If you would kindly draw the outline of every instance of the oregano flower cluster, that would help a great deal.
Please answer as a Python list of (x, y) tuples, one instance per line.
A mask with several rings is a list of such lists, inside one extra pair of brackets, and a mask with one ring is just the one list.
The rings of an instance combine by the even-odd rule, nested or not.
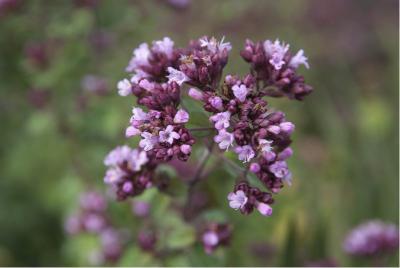
[[(278, 193), (285, 183), (290, 185), (292, 176), (285, 161), (294, 153), (290, 147), (292, 134), (295, 128), (294, 124), (287, 120), (283, 112), (272, 109), (268, 104), (268, 97), (286, 97), (290, 99), (301, 100), (313, 90), (296, 71), (302, 65), (307, 68), (310, 67), (302, 49), (293, 55), (288, 45), (278, 40), (273, 41), (255, 42), (247, 40), (240, 54), (244, 60), (250, 64), (250, 72), (242, 77), (233, 74), (223, 75), (223, 70), (228, 62), (228, 55), (232, 48), (231, 43), (207, 37), (192, 41), (184, 48), (177, 48), (170, 38), (166, 37), (162, 40), (154, 41), (151, 45), (144, 43), (133, 51), (133, 55), (126, 69), (130, 76), (120, 81), (117, 86), (120, 96), (135, 96), (138, 106), (133, 107), (132, 115), (126, 130), (126, 137), (140, 136), (140, 141), (136, 150), (126, 147), (118, 147), (107, 156), (105, 163), (108, 167), (105, 182), (112, 185), (120, 200), (142, 193), (147, 188), (152, 186), (152, 177), (159, 164), (175, 159), (186, 161), (190, 156), (195, 139), (186, 124), (190, 119), (189, 113), (181, 104), (182, 97), (188, 96), (202, 103), (204, 110), (209, 113), (209, 124), (213, 133), (210, 137), (218, 146), (221, 154), (225, 151), (234, 151), (246, 172), (228, 196), (229, 206), (247, 215), (256, 209), (263, 215), (268, 216), (272, 214), (273, 194)], [(265, 187), (265, 191), (252, 186), (247, 180), (247, 171), (255, 174)]]

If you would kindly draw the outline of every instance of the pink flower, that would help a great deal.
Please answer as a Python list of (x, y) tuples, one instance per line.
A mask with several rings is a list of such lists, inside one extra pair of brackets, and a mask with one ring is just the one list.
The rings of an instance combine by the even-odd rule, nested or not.
[(140, 126), (144, 120), (145, 121), (149, 119), (149, 115), (140, 108), (134, 107), (132, 110), (133, 115), (130, 120), (131, 124), (136, 127)]
[(177, 124), (181, 123), (185, 123), (189, 121), (189, 115), (185, 110), (181, 109), (180, 110), (179, 109), (175, 115), (174, 119), (174, 123), (178, 123)]
[(118, 90), (118, 94), (121, 96), (129, 96), (127, 95), (131, 94), (131, 90), (132, 86), (128, 79), (124, 79), (120, 81), (119, 81), (117, 85)]
[(255, 153), (251, 146), (249, 145), (246, 145), (242, 146), (237, 146), (235, 149), (235, 151), (238, 155), (239, 160), (243, 161), (244, 163), (248, 162), (253, 158), (255, 157)]
[(172, 144), (174, 140), (175, 139), (179, 139), (180, 137), (180, 135), (176, 132), (173, 131), (174, 127), (172, 125), (168, 125), (164, 131), (160, 131), (159, 134), (159, 141), (162, 142), (166, 142), (170, 144)]
[(248, 93), (248, 91), (247, 87), (243, 84), (241, 85), (234, 85), (232, 88), (233, 93), (236, 98), (239, 99), (240, 102), (244, 102)]
[(266, 153), (271, 151), (272, 149), (271, 145), (273, 142), (274, 141), (263, 139), (259, 139), (259, 144), (261, 151), (261, 152)]
[(266, 40), (264, 43), (264, 49), (268, 57), (270, 58), (269, 61), (270, 64), (273, 65), (276, 70), (280, 70), (285, 63), (283, 59), (289, 48), (289, 45), (285, 45), (282, 41), (282, 45), (278, 39), (277, 38), (273, 44), (270, 40)]
[(131, 72), (135, 71), (138, 67), (143, 66), (148, 66), (149, 64), (148, 58), (149, 58), (150, 53), (151, 53), (149, 49), (148, 44), (144, 43), (143, 42), (140, 46), (133, 51), (133, 55), (134, 55), (130, 61), (126, 69), (127, 72)]
[(114, 184), (120, 181), (120, 180), (125, 174), (125, 172), (119, 168), (118, 167), (116, 168), (112, 168), (107, 170), (104, 178), (104, 182), (107, 184)]
[(243, 208), (243, 206), (247, 203), (248, 199), (244, 192), (241, 190), (237, 190), (239, 191), (229, 193), (228, 198), (230, 207), (236, 210)]
[(131, 153), (129, 158), (129, 162), (128, 163), (130, 168), (134, 171), (139, 171), (143, 165), (145, 165), (148, 161), (147, 155), (146, 152), (137, 150), (138, 149), (134, 149)]
[(166, 54), (169, 59), (171, 59), (173, 55), (174, 43), (169, 37), (164, 37), (163, 40), (154, 41), (153, 44), (153, 50), (157, 52)]
[(230, 123), (230, 117), (231, 115), (229, 111), (224, 112), (218, 113), (210, 117), (210, 120), (214, 122), (215, 124), (215, 128), (218, 130), (224, 129), (229, 127)]
[(289, 66), (294, 68), (298, 68), (302, 63), (307, 69), (309, 69), (309, 65), (307, 61), (308, 60), (307, 57), (304, 56), (304, 52), (302, 49), (298, 51), (295, 56), (293, 56), (289, 63)]
[(185, 82), (189, 81), (190, 79), (182, 72), (172, 67), (168, 67), (167, 71), (168, 69), (169, 75), (166, 77), (170, 80), (167, 82), (171, 82), (173, 81), (177, 83), (178, 85), (182, 85)]
[(228, 132), (224, 129), (221, 129), (218, 134), (218, 135), (214, 137), (214, 141), (219, 144), (219, 148), (223, 150), (228, 150), (230, 146), (232, 146), (234, 139), (234, 138), (233, 134)]
[(217, 51), (221, 51), (225, 50), (230, 51), (232, 48), (231, 44), (228, 42), (222, 42), (224, 41), (224, 37), (222, 38), (220, 42), (218, 42), (216, 38), (212, 37), (210, 40), (206, 37), (204, 37), (199, 39), (201, 48), (202, 47), (205, 47), (210, 51), (213, 53), (216, 53)]
[(143, 132), (141, 135), (143, 139), (139, 142), (139, 146), (145, 150), (146, 151), (153, 150), (155, 143), (156, 145), (158, 140), (157, 137), (152, 134), (148, 132)]
[(116, 166), (121, 164), (128, 159), (131, 153), (131, 148), (127, 147), (129, 146), (123, 145), (125, 146), (118, 146), (107, 155), (104, 160), (104, 164), (107, 166)]
[(269, 170), (278, 178), (280, 178), (285, 181), (290, 185), (291, 183), (291, 174), (285, 161), (276, 161), (276, 162), (269, 166)]

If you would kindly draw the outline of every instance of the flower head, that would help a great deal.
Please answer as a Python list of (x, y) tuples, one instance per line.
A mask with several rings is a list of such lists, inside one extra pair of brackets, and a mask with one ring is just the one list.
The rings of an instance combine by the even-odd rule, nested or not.
[(154, 41), (153, 44), (153, 50), (158, 52), (160, 53), (164, 53), (168, 58), (172, 58), (173, 54), (174, 42), (168, 37), (164, 37), (163, 40)]
[(120, 81), (119, 81), (117, 85), (118, 90), (118, 94), (121, 96), (129, 96), (127, 95), (131, 94), (131, 90), (132, 86), (128, 79), (124, 79)]
[(296, 69), (302, 64), (308, 69), (309, 69), (309, 65), (307, 61), (308, 60), (307, 57), (304, 56), (304, 52), (302, 49), (298, 51), (295, 56), (292, 57), (289, 63), (289, 66), (294, 68)]
[(190, 80), (188, 76), (184, 75), (186, 74), (172, 67), (168, 67), (168, 69), (167, 69), (169, 73), (170, 74), (166, 77), (169, 79), (169, 82), (175, 81), (178, 85), (182, 85), (185, 81), (186, 82)]
[(263, 139), (259, 139), (259, 146), (261, 150), (261, 152), (266, 153), (271, 151), (272, 149), (271, 145), (273, 142), (274, 141)]
[(204, 47), (206, 48), (213, 53), (216, 53), (217, 51), (221, 51), (225, 50), (230, 51), (232, 48), (231, 44), (229, 42), (225, 42), (224, 44), (224, 37), (222, 38), (220, 42), (218, 42), (216, 38), (212, 37), (211, 39), (206, 38), (208, 37), (204, 37), (199, 39), (201, 48), (202, 47)]
[(287, 177), (290, 173), (288, 169), (287, 164), (285, 161), (276, 161), (271, 165), (269, 166), (269, 170), (278, 178), (279, 178), (283, 179)]
[(229, 206), (234, 209), (237, 210), (242, 208), (246, 205), (248, 198), (245, 193), (241, 190), (238, 191), (229, 193), (228, 198), (229, 202)]
[(185, 110), (181, 109), (179, 110), (178, 110), (174, 118), (174, 123), (178, 124), (181, 123), (187, 123), (189, 120), (189, 115)]
[(218, 113), (210, 117), (210, 120), (214, 122), (215, 124), (215, 128), (218, 130), (225, 129), (229, 127), (230, 123), (230, 119), (231, 113), (228, 111), (224, 112)]
[(133, 54), (133, 56), (126, 69), (127, 72), (131, 72), (142, 66), (147, 66), (149, 65), (149, 61), (148, 59), (150, 55), (150, 50), (147, 43), (142, 43), (138, 48), (134, 49)]
[(170, 144), (172, 144), (174, 141), (174, 139), (179, 139), (180, 137), (180, 136), (177, 132), (173, 131), (174, 129), (175, 128), (171, 125), (168, 125), (165, 130), (159, 132), (159, 141), (162, 142), (166, 142)]
[(152, 150), (157, 143), (158, 142), (158, 138), (152, 134), (148, 132), (144, 132), (140, 134), (143, 139), (139, 142), (139, 146), (145, 150), (146, 151)]
[(253, 158), (255, 157), (255, 153), (251, 146), (249, 145), (246, 145), (242, 146), (237, 146), (235, 149), (235, 151), (238, 155), (239, 160), (243, 161), (244, 163), (248, 162)]
[(240, 102), (244, 102), (248, 93), (248, 91), (247, 87), (243, 84), (239, 85), (234, 85), (232, 88), (233, 93), (236, 98), (239, 99)]
[(264, 41), (264, 48), (265, 52), (269, 58), (269, 62), (276, 70), (280, 70), (285, 63), (284, 58), (284, 57), (287, 52), (289, 48), (289, 45), (285, 45), (282, 41), (282, 45), (278, 39), (276, 39), (273, 43), (269, 40)]
[(223, 150), (228, 150), (231, 145), (232, 147), (234, 139), (234, 135), (233, 134), (228, 132), (224, 129), (220, 129), (218, 135), (214, 137), (214, 141), (219, 144), (219, 148)]
[(344, 242), (343, 246), (345, 251), (349, 254), (359, 256), (376, 256), (383, 253), (389, 253), (393, 252), (398, 249), (399, 243), (399, 230), (397, 226), (393, 224), (387, 224), (379, 220), (373, 220), (364, 223), (358, 226), (349, 233)]

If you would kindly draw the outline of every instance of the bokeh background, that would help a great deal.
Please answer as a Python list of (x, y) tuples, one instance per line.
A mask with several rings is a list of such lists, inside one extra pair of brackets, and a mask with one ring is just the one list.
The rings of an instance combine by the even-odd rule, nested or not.
[[(200, 245), (184, 233), (161, 233), (163, 239), (182, 251), (161, 262), (131, 243), (123, 257), (116, 265), (232, 266), (307, 265), (317, 262), (331, 262), (341, 265), (373, 265), (366, 259), (355, 259), (346, 255), (342, 248), (343, 239), (352, 227), (369, 219), (380, 219), (398, 225), (399, 214), (398, 131), (399, 127), (398, 42), (398, 0), (327, 1), (313, 0), (282, 1), (200, 0), (186, 1), (140, 0), (101, 1), (89, 0), (33, 0), (3, 1), (0, 7), (0, 266), (72, 265), (90, 265), (89, 254), (98, 244), (90, 235), (74, 237), (67, 236), (63, 227), (66, 217), (77, 208), (79, 195), (89, 188), (107, 192), (102, 180), (105, 169), (102, 162), (107, 152), (118, 144), (136, 144), (124, 138), (124, 133), (134, 102), (133, 98), (121, 98), (116, 93), (116, 82), (125, 77), (124, 69), (133, 49), (143, 42), (150, 42), (169, 35), (178, 46), (184, 46), (192, 39), (205, 35), (227, 38), (233, 45), (226, 73), (245, 74), (248, 68), (239, 55), (245, 39), (260, 40), (279, 38), (289, 43), (294, 50), (304, 49), (312, 68), (299, 70), (316, 90), (303, 102), (280, 99), (270, 101), (273, 106), (284, 111), (288, 119), (296, 124), (293, 147), (295, 154), (289, 162), (295, 179), (292, 187), (286, 187), (277, 198), (273, 216), (268, 218), (257, 215), (243, 216), (227, 207), (226, 196), (235, 181), (229, 166), (225, 166), (204, 182), (203, 191), (209, 199), (205, 217), (224, 218), (235, 227), (231, 245), (210, 256), (204, 253)], [(131, 214), (129, 204), (112, 202), (113, 221), (134, 233), (143, 224)], [(154, 193), (159, 218), (173, 217), (166, 208), (173, 198)], [(388, 264), (398, 266), (398, 255), (390, 257)], [(87, 75), (94, 75), (98, 82), (89, 84)], [(187, 223), (179, 222), (186, 229)]]

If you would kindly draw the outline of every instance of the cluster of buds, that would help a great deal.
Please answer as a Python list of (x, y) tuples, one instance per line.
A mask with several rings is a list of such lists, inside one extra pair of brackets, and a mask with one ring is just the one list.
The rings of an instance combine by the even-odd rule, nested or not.
[(345, 240), (343, 245), (344, 249), (348, 254), (356, 256), (376, 256), (380, 255), (394, 252), (398, 249), (399, 245), (399, 231), (398, 227), (393, 224), (385, 224), (384, 222), (377, 220), (372, 220), (364, 223), (358, 226), (349, 233)]
[(219, 247), (228, 245), (229, 242), (231, 237), (232, 231), (232, 230), (231, 226), (227, 224), (213, 223), (209, 223), (206, 227), (201, 234), (201, 239), (204, 249), (207, 254), (211, 254), (212, 253)]
[(228, 194), (229, 204), (231, 208), (240, 210), (244, 214), (248, 214), (252, 212), (256, 208), (261, 215), (268, 216), (272, 215), (272, 209), (270, 205), (273, 204), (274, 201), (270, 193), (261, 191), (258, 187), (251, 187), (248, 183), (244, 181), (239, 183), (235, 186), (234, 191)]
[(185, 162), (190, 155), (194, 139), (184, 124), (189, 121), (189, 114), (184, 109), (179, 108), (181, 99), (181, 84), (189, 79), (184, 74), (175, 69), (178, 65), (180, 50), (174, 48), (174, 43), (167, 37), (162, 40), (153, 42), (151, 49), (147, 44), (141, 44), (138, 48), (134, 50), (134, 55), (126, 69), (129, 72), (133, 73), (131, 80), (125, 79), (118, 83), (119, 94), (123, 96), (134, 94), (137, 98), (137, 103), (147, 108), (147, 112), (138, 107), (134, 107), (132, 111), (133, 114), (130, 121), (130, 125), (126, 130), (126, 136), (130, 137), (138, 135), (142, 138), (139, 145), (150, 157), (159, 161), (168, 161), (175, 157)]
[(147, 188), (153, 186), (153, 177), (156, 164), (150, 159), (145, 151), (137, 149), (132, 149), (126, 145), (117, 147), (108, 154), (104, 160), (104, 164), (108, 167), (104, 180), (105, 183), (110, 185), (116, 195), (117, 200), (124, 200), (130, 196), (135, 196), (140, 194)]
[[(213, 81), (211, 85), (199, 85), (191, 82), (187, 82), (198, 87), (189, 89), (189, 96), (204, 103), (204, 109), (212, 114), (210, 119), (218, 133), (214, 138), (220, 149), (225, 150), (232, 149), (238, 155), (238, 159), (248, 164), (247, 168), (258, 177), (263, 184), (273, 193), (279, 192), (285, 182), (291, 185), (291, 175), (286, 160), (294, 153), (289, 146), (291, 142), (290, 136), (294, 130), (294, 124), (286, 120), (283, 112), (275, 111), (268, 107), (268, 102), (262, 97), (269, 96), (278, 97), (284, 93), (291, 98), (301, 99), (311, 92), (311, 87), (303, 85), (304, 79), (295, 74), (298, 67), (302, 64), (309, 68), (308, 62), (301, 49), (294, 57), (290, 57), (289, 45), (281, 44), (278, 40), (274, 42), (267, 40), (256, 44), (250, 41), (246, 42), (245, 50), (240, 54), (251, 64), (251, 73), (241, 79), (233, 75), (227, 75), (221, 85)], [(247, 200), (251, 200), (252, 196), (241, 196), (246, 193), (242, 190), (238, 195), (234, 192), (229, 194), (229, 201), (237, 197), (242, 200), (240, 207), (235, 205), (230, 207), (237, 209), (246, 214), (252, 211), (244, 206)], [(271, 210), (262, 204), (259, 210), (263, 215), (270, 215)], [(282, 94), (270, 94), (272, 88)], [(252, 208), (258, 205), (250, 203), (248, 207)], [(298, 91), (301, 86), (302, 92)]]
[[(312, 90), (296, 72), (300, 65), (309, 66), (303, 50), (298, 51), (293, 57), (288, 46), (279, 40), (254, 43), (247, 40), (241, 55), (251, 65), (250, 73), (241, 78), (234, 75), (228, 75), (221, 81), (223, 70), (228, 61), (228, 53), (232, 48), (229, 42), (219, 41), (214, 38), (203, 37), (190, 43), (187, 48), (175, 48), (172, 40), (166, 37), (162, 40), (153, 42), (151, 47), (145, 42), (133, 51), (133, 56), (126, 70), (133, 76), (129, 79), (124, 79), (118, 83), (118, 91), (121, 96), (136, 95), (138, 104), (147, 108), (147, 112), (138, 106), (133, 108), (130, 124), (126, 130), (126, 137), (141, 135), (139, 145), (148, 162), (153, 163), (150, 170), (154, 170), (157, 163), (171, 160), (175, 157), (185, 162), (190, 155), (194, 139), (185, 126), (189, 119), (189, 113), (180, 107), (182, 87), (189, 86), (188, 95), (196, 100), (201, 101), (205, 110), (211, 113), (210, 119), (216, 130), (214, 140), (222, 150), (233, 150), (245, 165), (245, 169), (255, 174), (270, 192), (264, 192), (245, 183), (238, 184), (228, 197), (231, 207), (240, 211), (244, 214), (248, 214), (256, 208), (262, 215), (269, 216), (272, 212), (272, 194), (278, 193), (285, 183), (290, 185), (292, 176), (285, 161), (294, 153), (290, 147), (294, 124), (286, 120), (284, 113), (270, 108), (264, 97), (277, 97), (285, 95), (292, 99), (302, 100)], [(132, 180), (121, 179), (118, 184), (121, 193), (128, 180), (127, 189), (132, 190)], [(120, 199), (140, 193), (147, 185), (141, 185), (137, 192), (126, 194)], [(109, 171), (112, 177), (121, 170), (120, 166)], [(151, 182), (151, 178), (146, 177), (146, 182)], [(139, 175), (143, 172), (139, 167)]]
[(68, 234), (75, 235), (84, 232), (94, 234), (99, 237), (101, 244), (101, 251), (96, 253), (97, 262), (116, 262), (120, 257), (123, 250), (123, 238), (122, 233), (113, 226), (107, 216), (106, 210), (107, 208), (107, 202), (104, 196), (96, 192), (85, 192), (80, 199), (80, 209), (78, 213), (70, 216), (65, 223), (65, 229)]
[(296, 73), (297, 68), (302, 65), (309, 69), (309, 65), (307, 59), (304, 55), (304, 51), (300, 50), (293, 56), (289, 49), (289, 45), (281, 42), (278, 39), (273, 42), (269, 40), (262, 42), (254, 42), (250, 40), (246, 40), (245, 47), (240, 53), (243, 59), (251, 64), (251, 73), (255, 76), (258, 85), (263, 88), (265, 95), (276, 97), (286, 96), (291, 99), (301, 100), (312, 91), (312, 88), (304, 83), (304, 77)]

